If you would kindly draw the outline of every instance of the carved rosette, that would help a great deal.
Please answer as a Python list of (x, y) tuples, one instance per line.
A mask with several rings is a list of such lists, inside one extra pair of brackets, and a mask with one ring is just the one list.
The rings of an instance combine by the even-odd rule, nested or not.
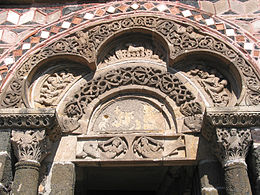
[(21, 161), (26, 161), (31, 160), (39, 162), (44, 158), (47, 153), (47, 144), (45, 136), (45, 130), (28, 130), (24, 131), (18, 130), (13, 130), (12, 132), (12, 136), (11, 140), (14, 148), (15, 150), (15, 154), (18, 160)]

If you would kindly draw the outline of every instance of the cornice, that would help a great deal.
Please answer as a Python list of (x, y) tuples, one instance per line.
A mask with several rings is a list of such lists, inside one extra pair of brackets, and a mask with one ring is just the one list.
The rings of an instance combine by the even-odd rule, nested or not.
[(34, 109), (23, 108), (19, 109), (0, 109), (0, 129), (9, 128), (17, 128), (21, 129), (28, 128), (32, 129), (35, 128), (41, 128), (50, 127), (54, 125), (56, 120), (55, 111), (56, 110), (51, 108), (45, 109)]
[(204, 115), (203, 123), (209, 125), (213, 127), (252, 127), (259, 126), (260, 124), (260, 106), (237, 106), (235, 107), (217, 107), (207, 108)]

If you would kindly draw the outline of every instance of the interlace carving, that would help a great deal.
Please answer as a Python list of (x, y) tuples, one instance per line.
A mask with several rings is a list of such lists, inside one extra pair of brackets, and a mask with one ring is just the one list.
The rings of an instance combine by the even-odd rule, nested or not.
[(38, 103), (45, 106), (46, 107), (52, 106), (56, 104), (57, 104), (57, 100), (59, 97), (59, 96), (70, 83), (72, 83), (75, 78), (76, 74), (70, 73), (66, 70), (61, 70), (63, 71), (60, 71), (51, 75), (46, 79), (41, 88), (39, 98), (35, 100)]
[(116, 87), (128, 85), (133, 84), (139, 85), (143, 85), (159, 89), (161, 91), (166, 94), (175, 101), (178, 106), (183, 104), (188, 101), (192, 100), (195, 98), (191, 92), (185, 87), (175, 75), (169, 72), (164, 72), (158, 69), (151, 68), (145, 67), (138, 66), (132, 67), (122, 68), (110, 71), (104, 75), (90, 81), (81, 87), (80, 91), (75, 94), (73, 99), (66, 105), (64, 112), (70, 118), (74, 118), (78, 119), (82, 117), (85, 108), (92, 100), (96, 98), (103, 93)]
[[(63, 38), (37, 52), (26, 62), (19, 69), (16, 73), (7, 90), (2, 97), (1, 105), (3, 108), (16, 107), (20, 107), (22, 103), (22, 82), (32, 68), (41, 61), (51, 56), (65, 54), (82, 56), (86, 58), (90, 63), (94, 63), (98, 47), (117, 32), (134, 28), (144, 28), (156, 32), (161, 35), (168, 44), (170, 49), (170, 58), (173, 59), (189, 50), (194, 50), (201, 49), (215, 52), (219, 54), (223, 55), (241, 71), (245, 79), (248, 90), (246, 97), (246, 101), (247, 105), (256, 105), (260, 104), (260, 88), (259, 79), (254, 68), (250, 65), (235, 51), (229, 46), (223, 42), (207, 34), (203, 33), (199, 30), (193, 27), (183, 23), (174, 21), (167, 19), (150, 16), (137, 16), (139, 17), (126, 18), (101, 24), (85, 31), (80, 31), (69, 37)], [(217, 83), (221, 86), (225, 86), (224, 80), (222, 83)]]
[(250, 130), (250, 129), (227, 128), (226, 128), (216, 128), (216, 135), (217, 141), (216, 139), (217, 146), (216, 151), (216, 155), (220, 160), (223, 164), (224, 166), (228, 164), (238, 160), (245, 161), (245, 158), (249, 148), (252, 141)]
[(154, 139), (150, 137), (143, 136), (143, 137), (138, 138), (133, 145), (133, 149), (134, 153), (136, 153), (139, 157), (146, 158), (157, 158), (162, 156), (163, 148), (164, 150), (163, 143)]
[(119, 137), (115, 137), (106, 141), (100, 142), (98, 143), (98, 147), (104, 152), (104, 156), (107, 158), (113, 159), (120, 156), (121, 154), (125, 154), (127, 152), (128, 148), (126, 142), (124, 141)]
[(197, 65), (192, 67), (190, 71), (188, 73), (191, 77), (195, 77), (196, 81), (204, 88), (207, 93), (211, 98), (214, 104), (214, 106), (224, 106), (228, 105), (230, 97), (230, 93), (228, 89), (227, 88), (228, 82), (216, 69), (212, 68), (206, 68), (205, 66), (201, 65)]
[(47, 153), (47, 146), (45, 136), (45, 130), (40, 131), (30, 130), (23, 131), (13, 130), (12, 132), (12, 136), (11, 140), (14, 147), (16, 156), (19, 161), (28, 160), (34, 160), (40, 162)]

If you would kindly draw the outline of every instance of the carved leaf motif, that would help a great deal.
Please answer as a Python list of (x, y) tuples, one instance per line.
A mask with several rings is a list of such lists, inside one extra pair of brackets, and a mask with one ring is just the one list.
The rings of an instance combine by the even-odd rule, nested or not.
[(40, 131), (28, 130), (26, 131), (12, 131), (12, 136), (11, 140), (14, 146), (15, 150), (16, 157), (20, 160), (33, 160), (40, 161), (45, 153), (47, 153), (46, 143), (45, 136), (45, 132), (44, 130)]
[(250, 146), (250, 144), (252, 141), (250, 130), (251, 129), (247, 129), (227, 128), (217, 128), (216, 131), (217, 145), (219, 146), (215, 147), (217, 157), (220, 159), (223, 164), (227, 163), (233, 160), (245, 160), (246, 155)]

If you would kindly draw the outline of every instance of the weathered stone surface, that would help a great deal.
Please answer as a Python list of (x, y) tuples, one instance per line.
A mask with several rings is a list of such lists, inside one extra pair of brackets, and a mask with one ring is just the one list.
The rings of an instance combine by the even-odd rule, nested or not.
[(63, 162), (75, 160), (76, 155), (77, 141), (77, 137), (75, 136), (64, 136), (66, 137), (62, 137), (59, 143), (59, 145), (54, 158), (54, 162)]
[(29, 128), (31, 129), (36, 128), (51, 127), (56, 124), (55, 123), (56, 118), (55, 115), (55, 109), (37, 109), (17, 108), (18, 109), (12, 108), (14, 109), (0, 109), (0, 128), (22, 128)]
[(251, 188), (247, 172), (247, 169), (245, 165), (243, 164), (235, 164), (224, 168), (225, 170), (225, 178), (226, 190), (228, 195), (252, 195)]
[(252, 182), (251, 185), (253, 193), (254, 194), (260, 194), (260, 149), (259, 144), (253, 143), (253, 147), (251, 148), (249, 157), (248, 162), (249, 173), (251, 174), (251, 178)]
[(40, 164), (36, 162), (30, 161), (22, 161), (15, 164), (16, 168), (14, 182), (12, 186), (12, 193), (15, 195), (36, 195), (38, 191), (38, 187), (39, 171)]
[(11, 152), (10, 131), (11, 130), (4, 130), (4, 129), (0, 131), (0, 183), (2, 183), (7, 189), (8, 187), (8, 183), (9, 185), (13, 178), (12, 173)]
[(75, 167), (73, 163), (67, 162), (61, 162), (59, 163), (57, 162), (53, 164), (51, 171), (51, 180), (50, 189), (47, 189), (47, 191), (50, 191), (50, 195), (74, 195), (74, 191), (75, 179), (76, 175), (75, 174)]

